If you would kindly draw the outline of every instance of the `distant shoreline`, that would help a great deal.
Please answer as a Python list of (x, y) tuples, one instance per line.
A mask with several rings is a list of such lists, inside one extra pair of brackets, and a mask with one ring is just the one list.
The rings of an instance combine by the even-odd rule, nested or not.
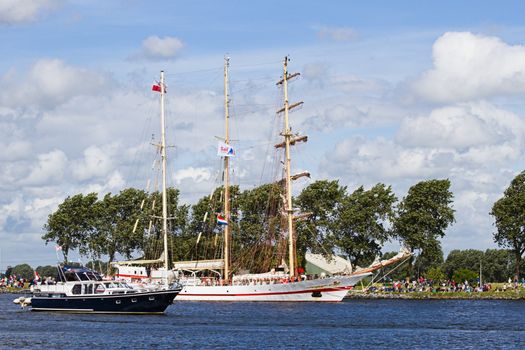
[[(387, 293), (380, 292), (376, 293), (349, 292), (344, 299), (348, 300), (352, 299), (359, 300), (384, 300), (388, 299), (393, 300), (397, 299), (404, 300), (525, 300), (525, 290), (518, 289), (504, 292), (473, 292), (469, 293), (465, 292), (417, 292)], [(11, 294), (15, 295), (20, 294), (29, 294), (32, 292), (28, 289), (0, 289), (0, 294)]]
[(32, 292), (28, 289), (12, 289), (14, 290), (8, 289), (0, 289), (0, 294), (28, 294)]
[(465, 292), (415, 292), (393, 293), (371, 293), (349, 292), (345, 298), (346, 299), (360, 299), (364, 300), (385, 299), (421, 300), (525, 300), (525, 292), (519, 289), (505, 292), (473, 292), (469, 293)]

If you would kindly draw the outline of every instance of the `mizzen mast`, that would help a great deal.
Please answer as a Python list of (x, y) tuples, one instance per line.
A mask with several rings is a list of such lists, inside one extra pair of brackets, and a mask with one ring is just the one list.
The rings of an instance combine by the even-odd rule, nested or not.
[(289, 269), (290, 277), (296, 277), (296, 249), (295, 244), (294, 221), (292, 199), (291, 181), (301, 176), (310, 176), (306, 173), (302, 173), (297, 176), (291, 174), (291, 163), (290, 146), (295, 144), (296, 142), (307, 141), (307, 137), (292, 134), (291, 128), (289, 124), (289, 111), (294, 108), (303, 105), (302, 101), (297, 103), (289, 104), (288, 97), (288, 81), (293, 78), (300, 75), (300, 73), (289, 74), (287, 65), (289, 61), (288, 56), (285, 56), (283, 64), (283, 78), (276, 85), (283, 85), (284, 101), (284, 107), (277, 111), (278, 114), (284, 112), (284, 129), (281, 134), (284, 138), (284, 142), (275, 145), (275, 149), (284, 147), (285, 151), (285, 206), (284, 210), (287, 217), (287, 225), (289, 252)]
[[(229, 227), (230, 219), (230, 197), (229, 174), (229, 157), (224, 155), (224, 213), (227, 224), (224, 227), (224, 276), (223, 276), (225, 284), (229, 283), (230, 265), (230, 225)], [(224, 144), (228, 145), (230, 144), (229, 131), (229, 83), (228, 79), (229, 67), (229, 58), (225, 56), (224, 69), (224, 104), (225, 126)]]

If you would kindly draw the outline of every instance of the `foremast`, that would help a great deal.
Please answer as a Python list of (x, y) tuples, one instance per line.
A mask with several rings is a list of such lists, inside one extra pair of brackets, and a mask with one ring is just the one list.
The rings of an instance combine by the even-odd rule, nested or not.
[[(224, 284), (228, 284), (230, 279), (230, 224), (230, 201), (229, 168), (229, 157), (224, 155), (224, 203), (223, 207), (225, 218), (227, 223), (224, 227), (223, 236), (224, 234), (224, 251), (223, 255), (224, 261)], [(228, 145), (230, 144), (229, 131), (229, 58), (225, 56), (224, 69), (224, 105), (225, 127), (224, 143)]]
[(294, 222), (292, 196), (292, 191), (291, 180), (303, 176), (309, 176), (307, 172), (292, 176), (291, 171), (291, 160), (290, 147), (297, 142), (308, 140), (306, 136), (300, 136), (292, 134), (291, 128), (289, 124), (289, 112), (290, 110), (303, 104), (302, 101), (290, 105), (288, 99), (288, 81), (293, 78), (300, 75), (300, 73), (288, 74), (288, 66), (289, 58), (286, 56), (283, 63), (283, 78), (276, 85), (283, 85), (284, 103), (284, 107), (280, 109), (277, 113), (284, 113), (284, 129), (281, 134), (284, 138), (284, 142), (274, 146), (278, 148), (284, 147), (285, 151), (285, 206), (284, 211), (287, 218), (289, 273), (292, 278), (297, 275), (296, 262), (296, 252)]
[(162, 165), (162, 228), (164, 248), (164, 267), (167, 273), (169, 268), (168, 259), (168, 233), (167, 222), (168, 218), (167, 213), (167, 167), (166, 144), (166, 138), (165, 131), (166, 127), (165, 122), (165, 93), (166, 93), (164, 77), (164, 71), (160, 71), (160, 101), (161, 123), (161, 140), (160, 149)]

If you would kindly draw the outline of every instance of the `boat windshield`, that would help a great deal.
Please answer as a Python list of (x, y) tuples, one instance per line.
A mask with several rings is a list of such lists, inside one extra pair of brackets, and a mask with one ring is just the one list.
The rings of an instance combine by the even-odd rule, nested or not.
[(116, 281), (111, 281), (113, 282), (104, 282), (104, 286), (109, 289), (116, 288), (123, 288), (132, 289), (132, 287), (131, 287), (125, 283)]

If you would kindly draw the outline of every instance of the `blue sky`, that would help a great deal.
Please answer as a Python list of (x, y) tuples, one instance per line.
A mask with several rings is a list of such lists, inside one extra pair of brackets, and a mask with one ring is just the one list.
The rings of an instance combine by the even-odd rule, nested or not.
[[(222, 133), (222, 66), (225, 53), (231, 57), (233, 131), (237, 149), (235, 181), (247, 188), (272, 180), (268, 149), (279, 121), (275, 116), (280, 96), (274, 82), (280, 78), (282, 57), (291, 55), (290, 69), (303, 74), (291, 88), (291, 100), (305, 100), (304, 108), (292, 114), (293, 129), (310, 135), (309, 143), (295, 149), (296, 170), (310, 169), (313, 179), (338, 179), (351, 190), (363, 184), (366, 188), (380, 182), (391, 185), (400, 199), (415, 182), (433, 178), (450, 178), (453, 186), (457, 221), (442, 242), (444, 250), (494, 248), (490, 207), (524, 165), (525, 28), (522, 24), (525, 3), (518, 1), (286, 1), (154, 1), (0, 0), (0, 39), (4, 51), (0, 58), (0, 161), (0, 270), (25, 261), (35, 266), (55, 262), (55, 252), (40, 239), (46, 218), (66, 196), (82, 192), (116, 192), (128, 186), (144, 187), (151, 162), (148, 143), (157, 130), (158, 103), (149, 88), (164, 68), (168, 86), (168, 136), (174, 145), (170, 165), (172, 184), (181, 188), (183, 201), (191, 203), (216, 186), (217, 161), (214, 136)], [(309, 184), (301, 179), (296, 190)], [(386, 247), (396, 249), (395, 241)]]

